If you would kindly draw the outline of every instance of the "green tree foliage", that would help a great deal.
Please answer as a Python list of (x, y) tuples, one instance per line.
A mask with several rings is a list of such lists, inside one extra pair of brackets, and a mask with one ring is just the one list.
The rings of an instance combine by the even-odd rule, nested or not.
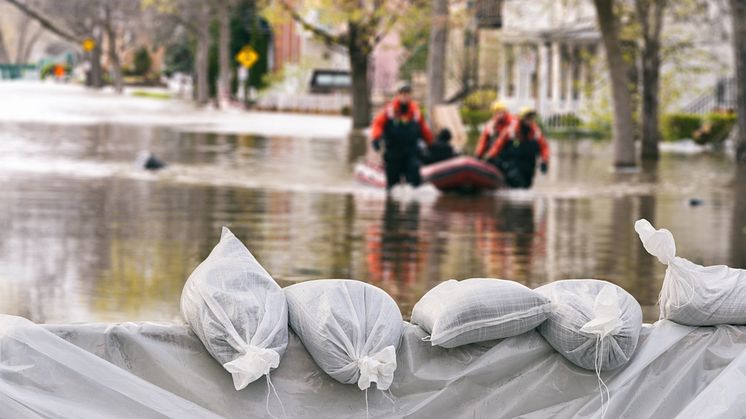
[(147, 76), (150, 71), (152, 64), (152, 60), (149, 52), (147, 48), (143, 46), (137, 49), (135, 53), (133, 58), (134, 74), (140, 76)]
[(185, 38), (183, 38), (176, 42), (169, 43), (165, 48), (164, 58), (165, 74), (170, 77), (175, 73), (182, 73), (189, 74), (193, 72), (194, 58), (194, 43)]
[[(231, 15), (230, 24), (230, 48), (232, 81), (231, 86), (231, 94), (236, 94), (239, 88), (251, 87), (260, 89), (266, 86), (267, 79), (266, 75), (269, 69), (270, 41), (272, 32), (268, 21), (258, 14), (254, 2), (243, 1), (236, 7)], [(250, 46), (260, 55), (257, 61), (250, 69), (248, 82), (246, 86), (239, 86), (238, 75), (239, 65), (234, 58), (244, 46)], [(219, 75), (219, 64), (218, 43), (219, 39), (217, 21), (211, 25), (211, 36), (213, 41), (210, 50), (209, 58), (210, 62), (209, 73), (209, 79), (211, 96), (215, 96), (217, 89), (217, 79)]]

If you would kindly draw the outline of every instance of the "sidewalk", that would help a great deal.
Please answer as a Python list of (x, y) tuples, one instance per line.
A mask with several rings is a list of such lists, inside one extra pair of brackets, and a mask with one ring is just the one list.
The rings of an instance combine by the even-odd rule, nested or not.
[(130, 96), (126, 93), (121, 96), (108, 89), (99, 91), (91, 90), (79, 85), (16, 81), (12, 82), (0, 82), (0, 122), (67, 124), (99, 124), (104, 123), (169, 126), (184, 131), (202, 131), (273, 136), (329, 138), (346, 139), (351, 127), (351, 121), (348, 117), (336, 116), (244, 111), (239, 109), (218, 110), (213, 108), (199, 108), (191, 102), (178, 99), (169, 100)]

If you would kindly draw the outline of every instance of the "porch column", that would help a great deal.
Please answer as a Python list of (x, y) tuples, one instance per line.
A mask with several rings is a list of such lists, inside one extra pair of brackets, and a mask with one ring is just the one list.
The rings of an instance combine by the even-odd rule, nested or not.
[(551, 59), (548, 45), (546, 42), (540, 41), (538, 48), (538, 68), (537, 72), (538, 84), (538, 95), (535, 106), (540, 115), (545, 115), (547, 110), (548, 82), (550, 76), (549, 69), (548, 60)]
[(551, 42), (552, 75), (551, 73), (552, 80), (551, 99), (552, 107), (552, 111), (554, 111), (558, 105), (560, 101), (561, 73), (561, 45), (557, 42)]
[(565, 66), (566, 72), (562, 75), (565, 79), (565, 98), (566, 100), (564, 106), (565, 110), (572, 107), (573, 98), (572, 93), (573, 89), (574, 73), (574, 55), (575, 45), (567, 45), (567, 55), (566, 59), (567, 61)]

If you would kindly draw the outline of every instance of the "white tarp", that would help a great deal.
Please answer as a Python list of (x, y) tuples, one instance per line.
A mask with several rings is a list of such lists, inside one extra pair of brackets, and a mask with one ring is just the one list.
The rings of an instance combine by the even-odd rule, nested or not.
[[(38, 326), (17, 317), (0, 316), (0, 413), (9, 417), (180, 417), (209, 417), (209, 412), (230, 418), (271, 417), (267, 412), (267, 383), (259, 380), (236, 392), (230, 375), (206, 351), (196, 336), (183, 325), (139, 323)], [(596, 374), (573, 365), (550, 347), (536, 331), (502, 340), (450, 349), (437, 348), (422, 340), (426, 332), (407, 324), (397, 355), (398, 366), (391, 389), (392, 404), (381, 391), (368, 391), (370, 417), (457, 418), (489, 417), (555, 418), (600, 417), (600, 399)], [(631, 361), (623, 368), (601, 374), (612, 395), (606, 418), (741, 418), (746, 410), (746, 326), (688, 327), (664, 320), (642, 329), (639, 345)], [(365, 418), (365, 394), (354, 385), (342, 385), (321, 372), (292, 332), (287, 351), (272, 379), (288, 417)], [(276, 417), (282, 417), (280, 406), (273, 395), (268, 410)]]

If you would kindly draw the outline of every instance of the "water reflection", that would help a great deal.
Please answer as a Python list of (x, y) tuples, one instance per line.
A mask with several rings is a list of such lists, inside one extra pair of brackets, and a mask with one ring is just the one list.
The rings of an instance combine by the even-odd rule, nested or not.
[[(352, 183), (350, 164), (367, 151), (363, 138), (348, 141), (269, 138), (203, 133), (180, 133), (161, 128), (117, 126), (53, 127), (12, 125), (0, 131), (0, 273), (0, 312), (22, 315), (38, 322), (178, 319), (178, 301), (185, 277), (207, 256), (219, 237), (221, 225), (228, 225), (282, 285), (315, 278), (355, 278), (378, 285), (395, 297), (406, 317), (417, 300), (436, 283), (449, 278), (490, 277), (513, 279), (534, 287), (550, 281), (569, 278), (598, 278), (615, 282), (631, 292), (644, 306), (646, 320), (653, 320), (664, 267), (644, 251), (631, 227), (636, 219), (644, 217), (675, 232), (678, 253), (698, 263), (746, 266), (746, 190), (743, 182), (735, 182), (727, 158), (717, 154), (689, 155), (664, 154), (660, 164), (632, 173), (613, 173), (609, 168), (608, 146), (598, 142), (565, 142), (552, 145), (557, 154), (551, 177), (538, 179), (535, 191), (464, 197), (428, 193), (386, 194)], [(171, 164), (162, 174), (142, 174), (130, 162), (140, 149), (150, 149)], [(703, 206), (688, 206), (691, 197), (702, 199)], [(90, 172), (81, 177), (81, 167)]]

